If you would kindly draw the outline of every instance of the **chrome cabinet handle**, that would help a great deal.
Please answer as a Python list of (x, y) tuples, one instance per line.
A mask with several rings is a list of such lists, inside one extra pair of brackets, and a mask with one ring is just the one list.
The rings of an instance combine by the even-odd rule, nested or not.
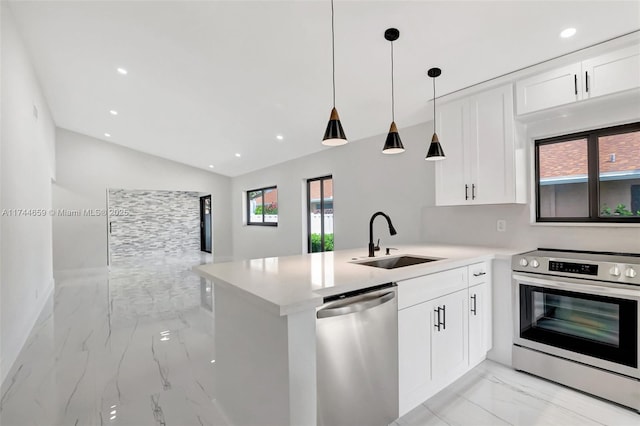
[(363, 311), (383, 304), (390, 301), (395, 298), (395, 292), (388, 292), (374, 299), (366, 299), (362, 301), (352, 303), (344, 306), (334, 307), (328, 307), (317, 311), (317, 319), (339, 316)]
[(475, 193), (475, 184), (472, 184), (472, 200), (474, 200), (476, 198)]
[(477, 306), (476, 302), (477, 296), (475, 293), (471, 298), (473, 302), (473, 307), (471, 310), (474, 316), (477, 315)]
[(477, 277), (481, 276), (486, 275), (486, 272), (482, 271), (484, 272), (473, 273), (473, 276)]
[(574, 74), (574, 85), (575, 93), (576, 97), (578, 95), (577, 78), (577, 74)]
[(468, 192), (468, 186), (469, 185), (465, 184), (465, 200), (468, 200), (469, 199)]

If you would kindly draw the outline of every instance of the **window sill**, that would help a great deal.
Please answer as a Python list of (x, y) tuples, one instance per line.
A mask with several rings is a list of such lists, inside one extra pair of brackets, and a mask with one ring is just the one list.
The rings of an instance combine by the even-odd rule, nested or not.
[(640, 223), (626, 223), (614, 222), (610, 223), (596, 222), (536, 222), (534, 221), (529, 223), (531, 226), (552, 227), (593, 227), (616, 228), (640, 228)]

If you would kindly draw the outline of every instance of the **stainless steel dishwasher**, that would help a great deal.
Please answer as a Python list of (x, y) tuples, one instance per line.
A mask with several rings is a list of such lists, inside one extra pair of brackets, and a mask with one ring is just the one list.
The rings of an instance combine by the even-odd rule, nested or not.
[(317, 337), (318, 426), (386, 426), (398, 417), (398, 319), (397, 286), (394, 282), (357, 291), (325, 298), (324, 304), (317, 309), (316, 331)]

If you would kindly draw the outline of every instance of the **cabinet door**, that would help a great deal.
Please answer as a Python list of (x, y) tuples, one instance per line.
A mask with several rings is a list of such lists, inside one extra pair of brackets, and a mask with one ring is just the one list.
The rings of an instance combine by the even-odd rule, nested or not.
[(566, 104), (582, 99), (582, 76), (580, 63), (576, 63), (560, 68), (556, 69), (521, 80), (516, 83), (517, 101), (517, 111), (518, 115)]
[(585, 97), (591, 98), (605, 95), (640, 87), (640, 45), (630, 47), (613, 52), (582, 62), (583, 77), (586, 79), (583, 84), (583, 88), (585, 92)]
[(486, 354), (491, 347), (491, 303), (488, 283), (484, 283), (469, 288), (469, 302), (468, 306), (469, 314), (469, 362), (470, 366), (475, 366), (486, 358)]
[(471, 195), (473, 204), (494, 204), (515, 202), (515, 153), (513, 101), (513, 92), (512, 85), (508, 84), (479, 94), (471, 98), (470, 129), (469, 152), (472, 159), (471, 165), (472, 183)]
[(399, 383), (399, 409), (400, 417), (430, 397), (431, 369), (431, 353), (430, 334), (431, 302), (425, 302), (399, 311), (398, 316)]
[(432, 305), (431, 349), (432, 363), (432, 379), (437, 387), (458, 377), (466, 371), (468, 366), (467, 289), (433, 300)]
[(469, 183), (469, 173), (465, 165), (469, 161), (464, 157), (468, 155), (465, 151), (465, 141), (468, 137), (469, 121), (469, 105), (467, 99), (460, 100), (439, 107), (437, 118), (438, 125), (436, 129), (446, 156), (445, 160), (439, 161), (435, 164), (436, 182), (436, 206), (467, 204), (470, 200), (470, 186), (467, 192), (469, 199), (465, 200), (465, 185)]

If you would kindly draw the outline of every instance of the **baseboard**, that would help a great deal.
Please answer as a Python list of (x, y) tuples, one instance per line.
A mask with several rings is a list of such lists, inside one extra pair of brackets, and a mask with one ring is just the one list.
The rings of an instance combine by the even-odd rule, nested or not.
[(50, 279), (50, 285), (45, 290), (43, 297), (39, 297), (37, 302), (38, 304), (36, 311), (36, 315), (31, 320), (28, 328), (28, 332), (24, 334), (23, 339), (19, 345), (19, 349), (16, 354), (11, 354), (8, 358), (0, 359), (0, 388), (4, 393), (5, 385), (5, 381), (9, 373), (14, 366), (14, 364), (18, 358), (33, 329), (41, 315), (50, 298), (53, 295), (55, 287), (55, 278)]
[(64, 279), (82, 277), (108, 275), (108, 266), (101, 266), (103, 267), (85, 268), (69, 269), (59, 270), (55, 270), (53, 274), (54, 274), (55, 279), (59, 281)]
[(233, 256), (214, 256), (213, 261), (213, 263), (222, 263), (231, 262), (237, 260), (239, 260)]

